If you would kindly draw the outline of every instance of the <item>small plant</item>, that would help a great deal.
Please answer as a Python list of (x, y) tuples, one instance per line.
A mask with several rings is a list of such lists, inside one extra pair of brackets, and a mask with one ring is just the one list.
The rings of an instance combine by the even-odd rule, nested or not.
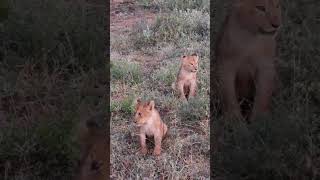
[(121, 101), (120, 106), (121, 107), (120, 110), (127, 115), (131, 115), (133, 114), (135, 110), (134, 105), (134, 97), (132, 96), (130, 96)]
[(136, 63), (132, 62), (128, 62), (121, 60), (123, 61), (112, 61), (111, 65), (111, 69), (110, 69), (112, 81), (119, 80), (126, 83), (133, 84), (137, 84), (141, 82), (142, 78), (142, 72), (139, 70), (141, 69), (139, 65)]
[(133, 47), (136, 49), (140, 49), (144, 47), (157, 45), (156, 44), (156, 40), (153, 37), (153, 32), (150, 26), (151, 25), (148, 25), (146, 21), (142, 20), (134, 27), (134, 32), (133, 30), (130, 34), (130, 38), (133, 43)]

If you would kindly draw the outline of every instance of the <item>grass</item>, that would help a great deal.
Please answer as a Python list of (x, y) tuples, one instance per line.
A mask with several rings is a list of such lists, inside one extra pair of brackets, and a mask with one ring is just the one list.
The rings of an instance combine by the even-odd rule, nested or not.
[[(239, 124), (234, 122), (230, 123), (224, 122), (220, 120), (218, 110), (211, 115), (215, 121), (213, 122), (214, 132), (213, 138), (211, 142), (216, 148), (213, 154), (213, 167), (212, 171), (213, 179), (292, 179), (296, 180), (313, 179), (319, 179), (319, 160), (318, 156), (320, 152), (319, 139), (319, 126), (318, 121), (320, 113), (318, 95), (317, 85), (319, 81), (319, 72), (317, 69), (320, 65), (318, 59), (320, 53), (318, 47), (320, 38), (316, 35), (320, 27), (315, 17), (319, 12), (319, 8), (316, 1), (282, 1), (283, 19), (283, 25), (278, 38), (278, 51), (280, 59), (277, 63), (277, 67), (281, 83), (276, 95), (273, 100), (273, 111), (270, 117), (260, 117), (257, 121), (250, 125)], [(214, 39), (225, 14), (221, 9), (226, 6), (227, 2), (219, 1), (214, 20), (218, 27), (212, 30)]]
[(132, 31), (131, 36), (131, 40), (134, 44), (134, 46), (138, 49), (144, 48), (148, 46), (153, 46), (162, 42), (179, 44), (188, 42), (199, 41), (209, 38), (209, 27), (210, 17), (208, 13), (203, 11), (194, 9), (179, 10), (175, 10), (171, 11), (165, 15), (157, 16), (155, 24), (151, 28), (145, 21), (141, 21), (136, 27), (134, 31)]
[(120, 61), (114, 61), (112, 62), (110, 70), (111, 74), (113, 80), (120, 80), (123, 82), (129, 82), (133, 84), (137, 84), (141, 82), (142, 76), (142, 74), (140, 68), (141, 68), (139, 64), (135, 63), (126, 62), (122, 60), (118, 60)]
[[(182, 1), (174, 5), (171, 1), (136, 1), (138, 9), (149, 13), (151, 9), (160, 9), (164, 12), (156, 11), (153, 24), (142, 18), (128, 33), (112, 33), (111, 42), (111, 63), (120, 65), (120, 74), (115, 65), (111, 72), (111, 99), (112, 105), (111, 134), (111, 179), (136, 179), (149, 178), (156, 179), (160, 178), (177, 179), (209, 179), (209, 106), (209, 15), (202, 5), (195, 3), (201, 1), (192, 1), (188, 7), (182, 6)], [(163, 121), (169, 126), (169, 133), (163, 144), (162, 155), (158, 158), (151, 155), (143, 156), (139, 153), (139, 145), (138, 130), (133, 124), (134, 111), (132, 99), (139, 97), (146, 100), (154, 100), (156, 108), (159, 112)], [(184, 54), (190, 54), (195, 52), (200, 55), (198, 80), (199, 90), (197, 97), (188, 104), (182, 104), (172, 90), (171, 84), (175, 79), (179, 69), (180, 59)], [(141, 80), (137, 81), (127, 76), (133, 71), (141, 73)], [(148, 141), (149, 149), (153, 148), (153, 143)], [(171, 8), (173, 5), (180, 8)], [(210, 1), (202, 1), (208, 3)]]
[(209, 1), (205, 0), (178, 0), (174, 1), (166, 0), (158, 0), (154, 1), (146, 0), (138, 0), (138, 3), (142, 5), (147, 8), (149, 7), (157, 9), (160, 9), (164, 11), (183, 10), (192, 9), (204, 11), (204, 12), (209, 13), (209, 8), (210, 6)]
[(77, 127), (81, 124), (83, 119), (81, 114), (94, 114), (96, 109), (105, 109), (105, 103), (101, 100), (102, 94), (87, 94), (91, 90), (105, 85), (105, 67), (100, 67), (104, 62), (104, 42), (102, 38), (104, 34), (104, 8), (89, 6), (83, 1), (67, 2), (63, 0), (51, 1), (32, 0), (27, 2), (20, 0), (8, 0), (8, 15), (6, 19), (0, 22), (0, 106), (0, 126), (1, 130), (0, 135), (0, 177), (7, 179), (71, 179), (75, 168), (80, 157), (78, 137), (79, 132)]

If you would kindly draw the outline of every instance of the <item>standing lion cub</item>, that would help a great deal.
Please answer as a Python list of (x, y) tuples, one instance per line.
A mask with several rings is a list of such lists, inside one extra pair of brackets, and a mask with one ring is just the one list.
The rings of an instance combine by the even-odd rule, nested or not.
[(135, 122), (140, 128), (140, 134), (139, 132), (141, 147), (141, 153), (145, 155), (148, 151), (146, 144), (146, 136), (154, 136), (155, 146), (153, 153), (155, 156), (160, 155), (161, 151), (161, 143), (164, 136), (166, 135), (167, 131), (167, 126), (161, 119), (159, 113), (155, 108), (155, 104), (154, 101), (145, 102), (141, 102), (140, 98), (136, 100), (136, 108), (135, 119), (134, 117)]
[[(276, 50), (276, 42), (275, 38), (281, 23), (281, 10), (279, 0), (235, 0), (231, 12), (227, 17), (218, 38), (216, 50), (217, 71), (221, 86), (221, 92), (225, 116), (234, 115), (237, 117), (246, 117), (248, 113), (249, 120), (255, 119), (258, 114), (263, 114), (268, 112), (272, 95), (275, 88), (276, 72), (275, 68)], [(242, 106), (241, 102), (247, 102), (252, 101), (253, 107), (247, 112)]]
[(181, 64), (177, 77), (176, 81), (172, 84), (172, 88), (178, 92), (179, 94), (180, 99), (185, 100), (183, 101), (190, 99), (188, 98), (193, 97), (196, 95), (197, 83), (196, 77), (197, 79), (198, 63), (199, 59), (198, 55), (194, 53), (193, 55), (187, 56), (184, 55), (181, 60)]

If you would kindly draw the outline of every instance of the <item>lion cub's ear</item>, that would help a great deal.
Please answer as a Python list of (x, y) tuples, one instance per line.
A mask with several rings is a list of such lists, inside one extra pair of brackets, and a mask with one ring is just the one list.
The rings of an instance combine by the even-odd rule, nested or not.
[(148, 108), (149, 106), (150, 110), (153, 110), (155, 106), (155, 102), (153, 100), (148, 103)]
[(141, 103), (141, 98), (140, 97), (138, 98), (134, 101), (135, 107), (135, 109), (137, 109)]

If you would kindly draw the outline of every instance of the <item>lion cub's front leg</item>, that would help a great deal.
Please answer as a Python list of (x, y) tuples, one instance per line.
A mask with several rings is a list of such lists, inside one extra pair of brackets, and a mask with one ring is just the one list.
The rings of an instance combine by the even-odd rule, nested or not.
[(161, 151), (161, 147), (162, 135), (160, 134), (155, 134), (154, 136), (155, 146), (154, 150), (153, 155), (157, 155), (156, 156), (160, 155)]
[(240, 106), (237, 100), (236, 94), (235, 81), (236, 77), (236, 73), (235, 69), (232, 64), (224, 63), (219, 68), (219, 75), (221, 86), (221, 92), (223, 102), (224, 116), (228, 118), (235, 118), (240, 119), (242, 118)]
[(179, 94), (179, 98), (184, 101), (188, 101), (187, 100), (185, 96), (184, 87), (184, 82), (182, 81), (178, 81), (177, 84), (177, 89)]
[(140, 133), (140, 137), (141, 151), (142, 154), (145, 155), (147, 154), (148, 150), (146, 146), (146, 137), (145, 133)]
[(258, 77), (256, 87), (257, 85), (256, 92), (252, 112), (250, 117), (250, 121), (254, 120), (258, 115), (263, 114), (267, 114), (269, 111), (269, 106), (271, 102), (272, 96), (275, 86), (275, 81), (276, 73), (275, 68), (273, 65), (269, 65), (259, 69)]
[(196, 96), (196, 92), (197, 86), (196, 81), (191, 81), (190, 88), (189, 99), (191, 97), (195, 97)]

